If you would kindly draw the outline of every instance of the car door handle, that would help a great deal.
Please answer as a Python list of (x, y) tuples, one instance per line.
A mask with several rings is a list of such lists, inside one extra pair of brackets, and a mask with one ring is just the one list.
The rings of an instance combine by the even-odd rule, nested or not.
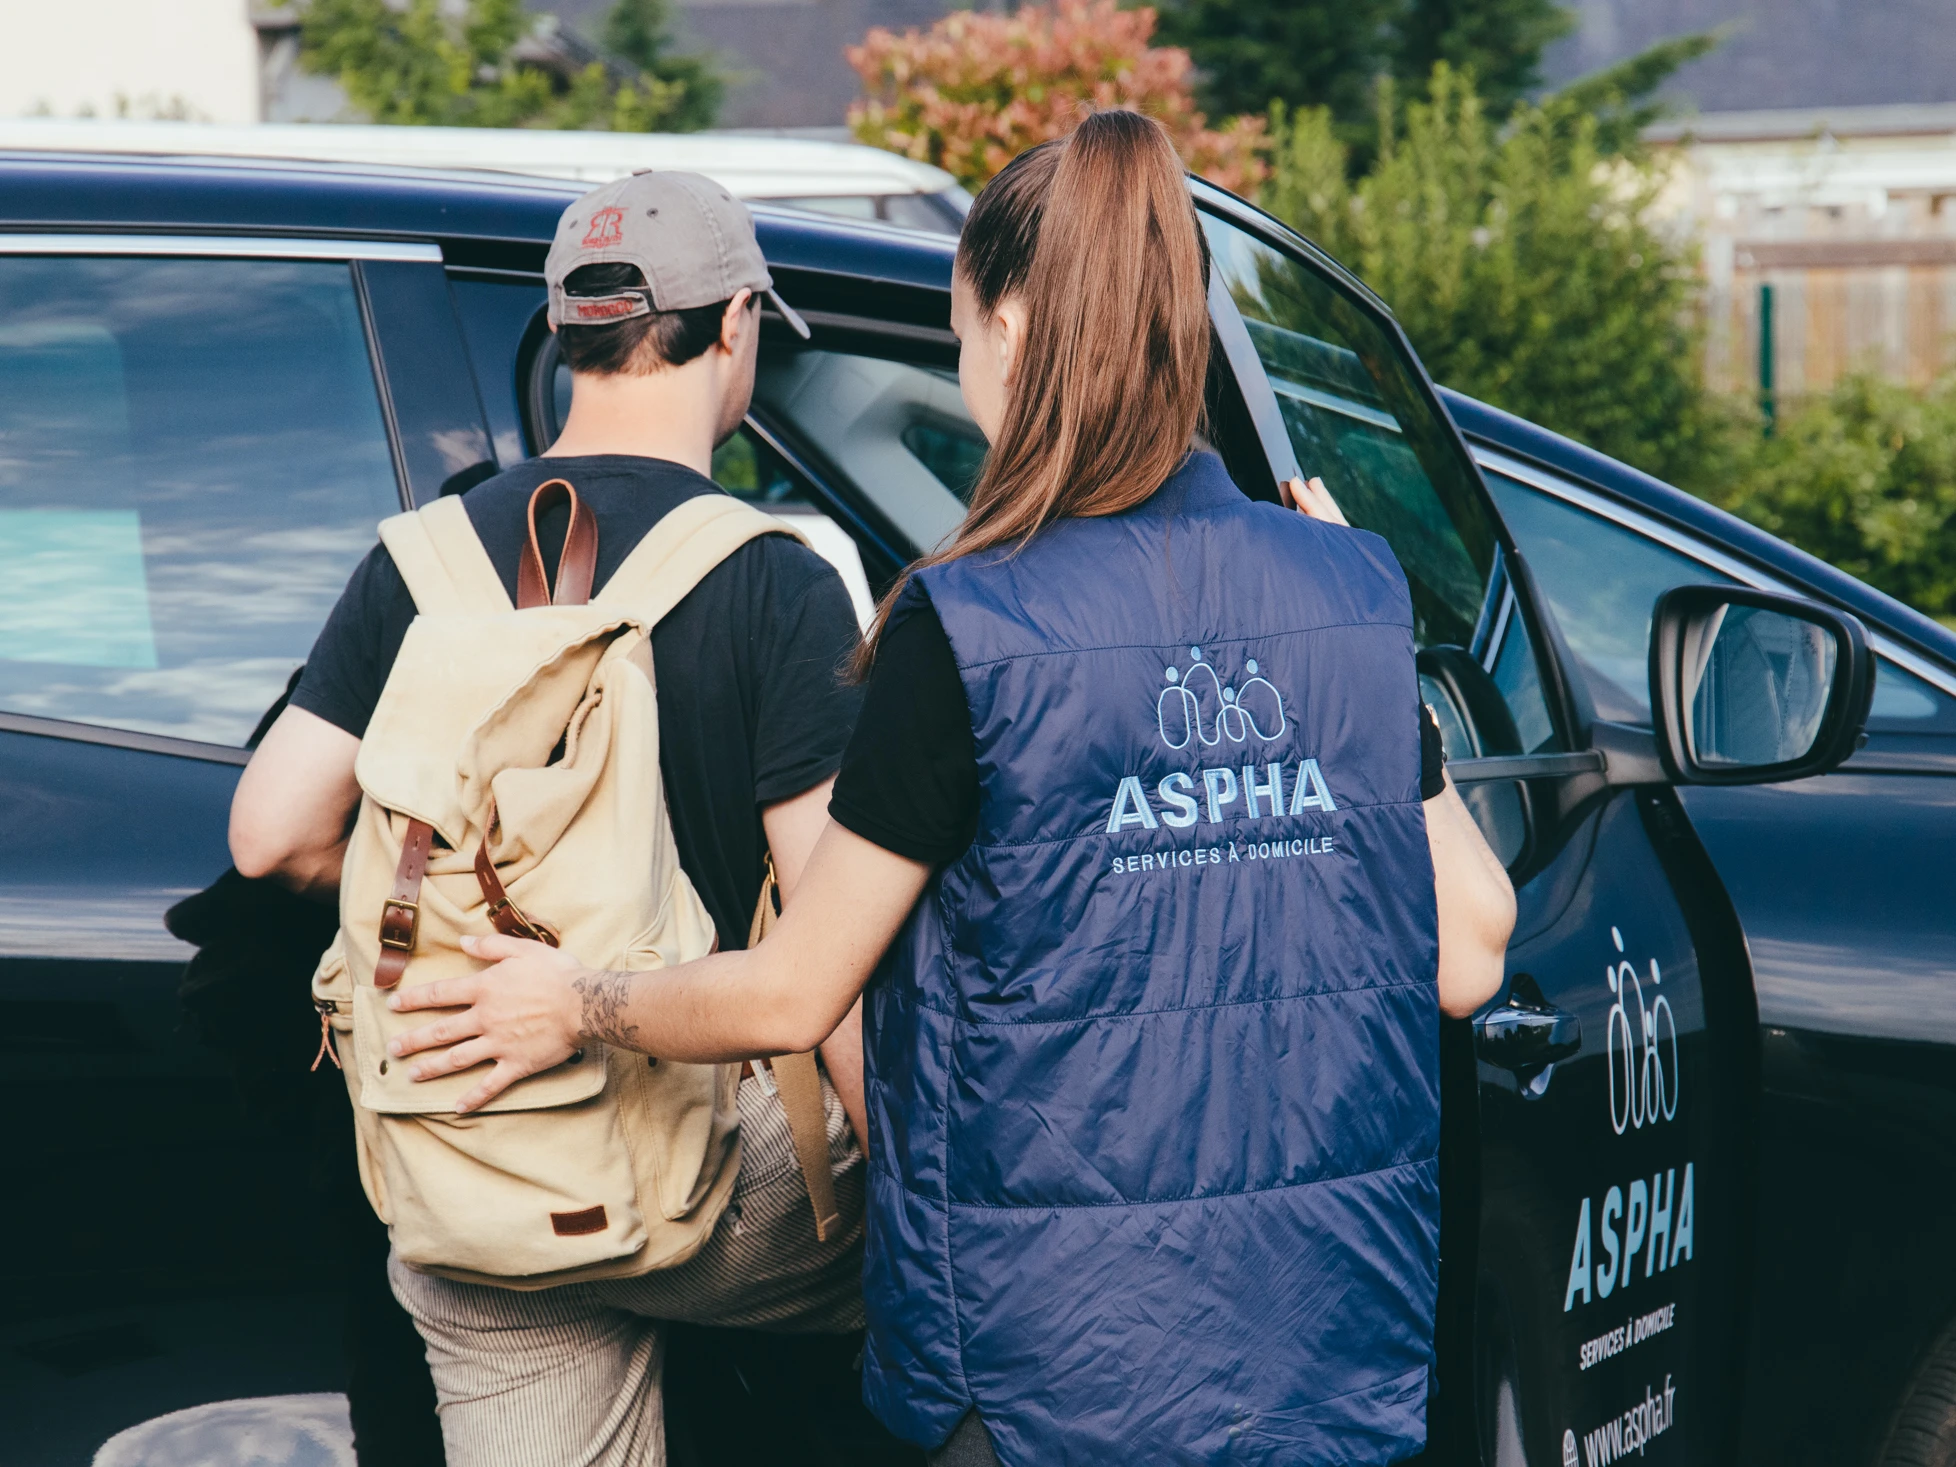
[(1486, 1062), (1512, 1071), (1539, 1070), (1576, 1054), (1581, 1048), (1581, 1024), (1578, 1015), (1551, 1007), (1536, 1008), (1516, 1005), (1512, 1000), (1484, 1014), (1477, 1023), (1477, 1054)]
[(1555, 1064), (1580, 1052), (1582, 1027), (1578, 1016), (1548, 1003), (1535, 980), (1528, 973), (1516, 973), (1511, 980), (1506, 1001), (1480, 1016), (1474, 1026), (1477, 1055), (1481, 1060), (1515, 1074), (1524, 1098), (1538, 1099), (1546, 1092)]

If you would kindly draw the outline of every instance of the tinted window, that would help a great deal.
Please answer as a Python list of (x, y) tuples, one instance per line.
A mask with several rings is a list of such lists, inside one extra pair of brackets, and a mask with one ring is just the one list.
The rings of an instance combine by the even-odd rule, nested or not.
[(1652, 609), (1659, 594), (1677, 585), (1729, 583), (1730, 578), (1621, 526), (1492, 471), (1485, 476), (1510, 531), (1551, 606), (1561, 630), (1580, 665), (1599, 717), (1611, 721), (1649, 724), (1648, 651)]
[(907, 194), (785, 197), (766, 200), (771, 204), (840, 218), (881, 221), (896, 226), (938, 234), (958, 234), (969, 199), (959, 189), (943, 194)]
[(1884, 659), (1878, 658), (1875, 692), (1868, 722), (1869, 729), (1881, 732), (1956, 735), (1956, 699), (1919, 677)]
[(543, 285), (451, 277), (450, 288), (457, 306), (491, 432), (497, 460), (502, 467), (512, 466), (528, 457), (522, 426), (522, 384), (518, 379), (520, 348), (533, 319), (546, 301)]
[(401, 507), (348, 266), (322, 262), (0, 257), (0, 709), (240, 746), (302, 660), (353, 566), (374, 542), (377, 521)]
[(714, 481), (732, 494), (773, 511), (810, 508), (809, 503), (800, 483), (778, 453), (744, 427), (714, 452), (711, 467)]
[[(1679, 584), (1730, 584), (1732, 578), (1621, 525), (1503, 475), (1491, 472), (1485, 476), (1514, 539), (1527, 559), (1585, 676), (1599, 718), (1648, 725), (1648, 651), (1652, 612), (1658, 595)], [(1956, 699), (1884, 658), (1877, 658), (1875, 695), (1868, 726), (1878, 732), (1956, 734)]]
[(1351, 522), (1387, 538), (1412, 584), (1420, 644), (1469, 645), (1479, 624), (1497, 543), (1469, 467), (1447, 427), (1421, 389), (1412, 364), (1384, 326), (1318, 274), (1225, 222), (1203, 216), (1216, 268), (1238, 307), (1272, 387), (1303, 474), (1321, 477)]

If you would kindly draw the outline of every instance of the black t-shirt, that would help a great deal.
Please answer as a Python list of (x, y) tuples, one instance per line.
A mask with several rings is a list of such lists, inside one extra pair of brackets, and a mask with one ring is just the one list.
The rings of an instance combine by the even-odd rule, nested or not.
[[(829, 808), (835, 821), (886, 850), (931, 865), (947, 865), (962, 855), (974, 839), (980, 794), (974, 742), (962, 681), (940, 619), (918, 583), (912, 581), (901, 594), (879, 642), (858, 725), (844, 756)], [(1420, 709), (1422, 746), (1421, 799), (1431, 799), (1444, 789), (1444, 754), (1438, 729), (1423, 703)]]
[[(715, 569), (655, 627), (651, 638), (657, 681), (662, 778), (681, 864), (713, 917), (724, 949), (744, 947), (765, 866), (761, 808), (804, 792), (836, 772), (862, 697), (840, 674), (859, 634), (848, 595), (837, 572), (814, 552), (784, 535), (751, 540)], [(593, 590), (600, 589), (648, 530), (671, 509), (696, 495), (722, 492), (711, 481), (684, 466), (649, 458), (607, 455), (527, 461), (469, 490), (462, 498), (473, 526), (513, 601), (530, 494), (543, 481), (565, 477), (596, 516), (599, 547)], [(355, 571), (312, 651), (292, 703), (359, 737), (364, 734), (416, 607), (386, 548), (377, 546)], [(539, 538), (552, 579), (569, 517), (562, 509), (540, 522)]]

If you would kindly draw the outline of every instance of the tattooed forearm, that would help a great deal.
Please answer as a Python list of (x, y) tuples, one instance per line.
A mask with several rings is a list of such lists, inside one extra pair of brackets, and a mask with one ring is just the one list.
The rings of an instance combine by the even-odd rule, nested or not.
[(622, 971), (589, 972), (572, 980), (572, 986), (579, 995), (581, 1004), (580, 1031), (583, 1036), (628, 1049), (637, 1048), (638, 1026), (622, 1020), (636, 974)]

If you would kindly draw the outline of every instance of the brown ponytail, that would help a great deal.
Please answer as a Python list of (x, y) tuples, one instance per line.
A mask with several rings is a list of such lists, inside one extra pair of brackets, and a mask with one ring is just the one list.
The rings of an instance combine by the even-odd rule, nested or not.
[[(1069, 135), (1016, 157), (980, 194), (962, 230), (956, 267), (987, 315), (1010, 295), (1023, 300), (1028, 328), (999, 432), (972, 493), (970, 512), (951, 542), (916, 561), (912, 570), (1003, 545), (1018, 545), (1055, 519), (1116, 514), (1145, 501), (1180, 465), (1200, 424), (1209, 351), (1208, 256), (1179, 159), (1160, 124), (1133, 111), (1106, 111), (1090, 115)], [(864, 673), (907, 572), (884, 598), (855, 667)]]

